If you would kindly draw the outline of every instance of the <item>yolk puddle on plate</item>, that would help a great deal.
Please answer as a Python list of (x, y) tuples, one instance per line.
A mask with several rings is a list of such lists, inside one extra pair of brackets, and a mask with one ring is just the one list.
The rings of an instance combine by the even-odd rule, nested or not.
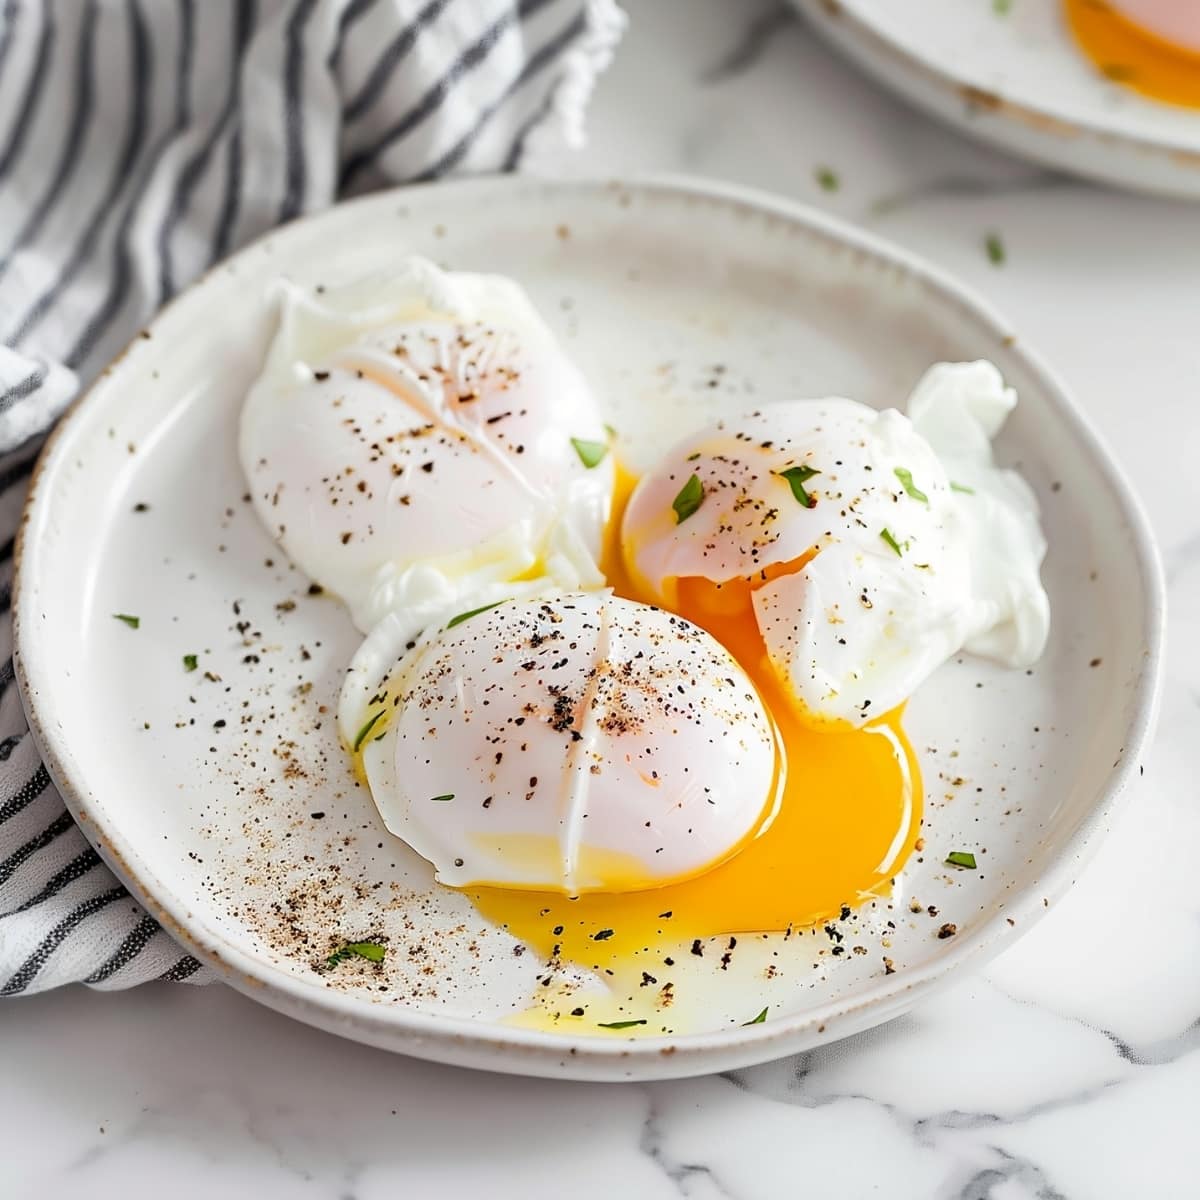
[(1110, 79), (1156, 100), (1187, 107), (1200, 107), (1200, 55), (1163, 38), (1139, 25), (1100, 0), (1064, 0), (1066, 18), (1077, 43), (1087, 57)]
[[(544, 986), (532, 1008), (514, 1018), (517, 1024), (564, 1031), (614, 1022), (623, 1035), (661, 1033), (671, 1000), (668, 958), (688, 951), (694, 939), (782, 930), (818, 922), (885, 892), (910, 853), (919, 831), (921, 786), (916, 758), (900, 726), (899, 709), (862, 728), (812, 725), (801, 719), (770, 665), (751, 610), (751, 585), (741, 581), (719, 587), (702, 580), (681, 580), (678, 589), (679, 612), (710, 631), (735, 656), (754, 681), (777, 726), (783, 746), (787, 771), (781, 802), (773, 820), (726, 862), (700, 875), (656, 889), (621, 893), (588, 893), (573, 899), (560, 893), (475, 886), (464, 889), (484, 917), (507, 930), (552, 964), (569, 963), (595, 972), (610, 983), (612, 1003), (599, 1005), (591, 992), (585, 1002)], [(604, 568), (607, 579), (619, 594), (641, 600), (623, 567), (617, 539), (632, 480), (621, 477), (607, 541)], [(707, 952), (717, 970), (724, 946), (719, 942)], [(646, 987), (643, 972), (656, 981)]]

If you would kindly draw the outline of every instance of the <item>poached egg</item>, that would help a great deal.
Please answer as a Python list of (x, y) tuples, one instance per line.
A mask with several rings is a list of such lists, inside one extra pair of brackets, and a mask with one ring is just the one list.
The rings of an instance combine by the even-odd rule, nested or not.
[(1017, 400), (993, 365), (980, 362), (936, 365), (918, 384), (909, 401), (909, 417), (842, 399), (780, 402), (710, 426), (679, 443), (638, 483), (624, 514), (621, 538), (623, 561), (634, 591), (698, 622), (729, 645), (741, 626), (755, 626), (771, 666), (809, 719), (862, 725), (902, 704), (932, 671), (964, 647), (1013, 667), (1027, 667), (1041, 654), (1048, 632), (1048, 603), (1037, 574), (1045, 549), (1033, 494), (1017, 474), (995, 467), (990, 442)]
[(279, 328), (241, 413), (239, 450), (255, 507), (268, 530), (307, 574), (345, 602), (359, 628), (367, 632), (389, 613), (404, 608), (419, 622), (494, 583), (535, 578), (555, 587), (595, 587), (603, 584), (595, 563), (610, 505), (614, 469), (606, 431), (588, 386), (516, 283), (500, 277), (445, 272), (423, 259), (411, 259), (401, 270), (336, 289), (305, 290), (288, 283), (281, 287)]
[(577, 895), (653, 888), (709, 870), (728, 857), (773, 813), (783, 772), (771, 722), (753, 684), (731, 655), (711, 635), (675, 614), (614, 596), (607, 590), (500, 603), (450, 620), (408, 650), (396, 644), (396, 626), (383, 626), (355, 657), (339, 716), (343, 737), (354, 748), (386, 826), (436, 866), (438, 881), (457, 887), (484, 883)]

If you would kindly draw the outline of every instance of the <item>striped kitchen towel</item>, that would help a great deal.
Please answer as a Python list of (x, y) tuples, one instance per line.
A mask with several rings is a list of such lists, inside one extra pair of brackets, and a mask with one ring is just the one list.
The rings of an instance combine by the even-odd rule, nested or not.
[(74, 981), (115, 989), (157, 978), (199, 982), (209, 976), (126, 893), (70, 819), (28, 735), (13, 675), (10, 621), (13, 540), (32, 463), (43, 433), (71, 400), (167, 298), (223, 255), (280, 222), (326, 206), (337, 196), (451, 173), (518, 169), (556, 145), (579, 143), (587, 97), (620, 36), (625, 18), (612, 0), (1, 0), (0, 19), (0, 549), (0, 996), (27, 993)]

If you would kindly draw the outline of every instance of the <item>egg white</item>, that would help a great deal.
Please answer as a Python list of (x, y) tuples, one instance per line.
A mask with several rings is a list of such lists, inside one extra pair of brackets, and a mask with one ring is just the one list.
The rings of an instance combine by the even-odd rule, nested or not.
[[(495, 582), (538, 574), (557, 587), (592, 587), (603, 583), (595, 562), (611, 500), (613, 465), (598, 407), (581, 373), (567, 358), (521, 288), (505, 278), (446, 272), (421, 259), (411, 259), (401, 270), (321, 292), (281, 285), (279, 329), (242, 409), (239, 449), (253, 501), (266, 528), (313, 579), (340, 597), (364, 632), (398, 608), (425, 618)], [(586, 463), (575, 442), (591, 448), (599, 460)]]
[[(895, 410), (880, 412), (843, 398), (776, 403), (712, 425), (678, 444), (640, 481), (624, 517), (623, 544), (633, 575), (651, 594), (674, 606), (678, 578), (752, 581), (754, 613), (771, 661), (805, 711), (815, 718), (862, 724), (903, 702), (931, 672), (963, 647), (1018, 668), (1038, 658), (1048, 635), (1049, 607), (1037, 573), (1046, 549), (1032, 492), (1015, 473), (995, 467), (990, 442), (1016, 401), (991, 363), (939, 364), (922, 379), (910, 402), (911, 420)], [(694, 474), (704, 499), (681, 519), (673, 506)], [(799, 467), (816, 472), (801, 483), (813, 506), (807, 507), (787, 478)], [(785, 568), (787, 572), (765, 580), (769, 568)]]
[(393, 617), (375, 630), (355, 658), (342, 697), (338, 720), (345, 741), (359, 749), (372, 794), (387, 827), (435, 865), (439, 881), (456, 886), (484, 883), (567, 892), (641, 890), (697, 873), (723, 861), (772, 812), (781, 775), (771, 721), (745, 672), (710, 635), (674, 614), (613, 596), (608, 590), (505, 602), (456, 624), (446, 621), (414, 638)]

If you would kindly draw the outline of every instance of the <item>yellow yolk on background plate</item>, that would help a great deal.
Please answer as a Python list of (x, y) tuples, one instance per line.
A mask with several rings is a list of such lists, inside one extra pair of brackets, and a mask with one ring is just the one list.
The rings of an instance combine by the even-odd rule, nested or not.
[(1066, 19), (1079, 47), (1106, 77), (1153, 99), (1184, 107), (1200, 107), (1200, 54), (1146, 29), (1108, 4), (1095, 0), (1064, 0)]
[[(600, 1004), (591, 992), (584, 998), (544, 986), (534, 1008), (516, 1017), (517, 1023), (570, 1032), (615, 1022), (623, 1035), (661, 1033), (664, 1023), (657, 1015), (671, 997), (643, 985), (643, 971), (659, 981), (671, 977), (664, 960), (687, 952), (691, 941), (722, 935), (773, 932), (815, 923), (886, 892), (910, 853), (919, 831), (921, 787), (917, 760), (902, 729), (898, 709), (862, 727), (808, 723), (770, 665), (751, 608), (751, 585), (743, 580), (720, 586), (694, 579), (678, 581), (678, 613), (710, 632), (731, 652), (755, 684), (777, 727), (786, 776), (776, 813), (726, 862), (683, 881), (641, 891), (585, 894), (575, 899), (559, 893), (484, 886), (464, 889), (482, 915), (534, 949), (553, 965), (567, 963), (593, 971), (610, 983), (611, 1003)], [(622, 513), (635, 481), (620, 473), (607, 538), (604, 573), (618, 595), (643, 600), (624, 567), (619, 541)]]

